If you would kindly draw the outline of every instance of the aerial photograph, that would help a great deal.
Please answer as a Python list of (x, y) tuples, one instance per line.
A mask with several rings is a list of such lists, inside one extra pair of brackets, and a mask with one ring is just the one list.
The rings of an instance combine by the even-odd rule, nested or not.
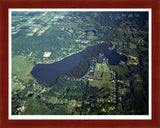
[(11, 14), (11, 66), (11, 114), (14, 115), (149, 115), (149, 11), (64, 11), (47, 11), (23, 10), (21, 11), (12, 11)]

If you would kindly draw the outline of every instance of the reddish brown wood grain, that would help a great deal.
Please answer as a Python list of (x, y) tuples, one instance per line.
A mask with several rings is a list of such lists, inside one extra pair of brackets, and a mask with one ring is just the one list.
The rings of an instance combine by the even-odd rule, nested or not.
[[(107, 127), (123, 128), (127, 127), (148, 128), (160, 128), (160, 109), (159, 111), (160, 105), (160, 70), (159, 66), (160, 62), (160, 52), (159, 54), (160, 43), (159, 39), (160, 35), (160, 18), (160, 0), (132, 0), (134, 1), (126, 0), (51, 0), (31, 0), (33, 1), (25, 0), (0, 0), (0, 128), (49, 128), (53, 127), (58, 128), (56, 127), (67, 128), (65, 127), (73, 128), (77, 127), (78, 128), (85, 128), (95, 127), (97, 128), (102, 127), (106, 128)], [(8, 9), (11, 8), (152, 8), (152, 120), (8, 120)]]

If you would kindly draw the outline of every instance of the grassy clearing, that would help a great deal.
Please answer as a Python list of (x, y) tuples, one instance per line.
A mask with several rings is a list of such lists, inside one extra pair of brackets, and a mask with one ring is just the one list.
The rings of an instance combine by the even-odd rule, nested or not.
[(14, 74), (20, 79), (21, 79), (26, 82), (30, 79), (32, 78), (32, 77), (30, 73), (31, 71), (34, 66), (35, 65), (21, 56), (16, 56), (12, 58), (12, 74)]
[(26, 109), (27, 107), (26, 111), (23, 112), (22, 115), (46, 115), (53, 114), (51, 110), (44, 104), (46, 103), (43, 103), (43, 102), (36, 99), (28, 99), (28, 104), (27, 102)]
[(91, 85), (95, 87), (101, 88), (104, 87), (111, 86), (112, 84), (112, 78), (109, 68), (106, 64), (97, 63), (95, 69), (94, 76), (94, 80), (93, 80), (89, 82), (90, 84)]
[(103, 63), (96, 63), (95, 70), (97, 72), (104, 72), (102, 71), (106, 72), (110, 72), (109, 68), (105, 63), (101, 64)]
[(87, 33), (88, 35), (88, 39), (93, 39), (93, 40), (98, 38), (95, 36), (94, 37), (94, 32), (89, 32)]
[(137, 45), (133, 43), (131, 43), (129, 44), (131, 49), (137, 49)]

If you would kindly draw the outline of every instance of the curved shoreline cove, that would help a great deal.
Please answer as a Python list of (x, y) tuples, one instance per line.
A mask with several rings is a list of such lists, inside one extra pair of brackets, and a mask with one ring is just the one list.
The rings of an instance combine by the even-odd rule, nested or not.
[(123, 55), (118, 54), (115, 50), (112, 51), (108, 50), (108, 46), (107, 45), (103, 43), (104, 44), (99, 44), (92, 46), (88, 47), (84, 50), (83, 51), (65, 58), (62, 60), (54, 63), (48, 64), (38, 64), (32, 69), (31, 73), (34, 78), (36, 78), (39, 83), (44, 85), (47, 86), (51, 86), (57, 83), (60, 76), (62, 76), (66, 75), (70, 77), (79, 77), (83, 76), (87, 72), (90, 65), (89, 60), (89, 58), (96, 57), (100, 54), (98, 53), (103, 53), (108, 59), (109, 64), (112, 65), (118, 65), (121, 60), (126, 61), (127, 59), (127, 57)]

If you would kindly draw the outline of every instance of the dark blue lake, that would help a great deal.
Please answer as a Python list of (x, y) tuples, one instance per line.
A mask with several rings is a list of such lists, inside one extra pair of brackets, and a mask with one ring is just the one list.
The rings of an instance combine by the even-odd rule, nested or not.
[(99, 53), (103, 53), (108, 59), (109, 64), (112, 65), (118, 65), (121, 60), (126, 61), (127, 59), (127, 57), (119, 54), (114, 50), (112, 51), (108, 50), (108, 48), (106, 44), (99, 44), (92, 46), (88, 47), (84, 50), (83, 51), (65, 58), (62, 60), (54, 63), (48, 64), (38, 64), (32, 69), (31, 73), (34, 78), (36, 78), (39, 83), (49, 86), (54, 85), (56, 82), (57, 84), (57, 79), (64, 74), (67, 74), (67, 76), (76, 77), (80, 77), (84, 75), (88, 70), (89, 65), (89, 58), (94, 57), (96, 57)]

